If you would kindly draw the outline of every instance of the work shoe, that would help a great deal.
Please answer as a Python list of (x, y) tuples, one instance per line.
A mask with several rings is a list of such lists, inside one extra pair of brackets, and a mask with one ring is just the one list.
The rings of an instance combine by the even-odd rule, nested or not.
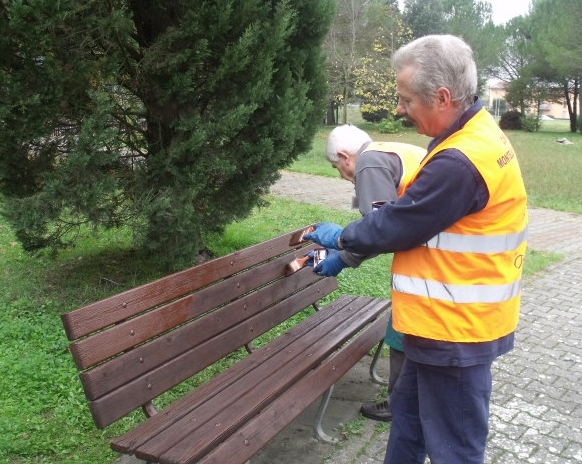
[(362, 405), (360, 411), (363, 416), (370, 419), (383, 422), (390, 422), (392, 419), (392, 414), (390, 411), (389, 402), (386, 400), (380, 403), (367, 403)]

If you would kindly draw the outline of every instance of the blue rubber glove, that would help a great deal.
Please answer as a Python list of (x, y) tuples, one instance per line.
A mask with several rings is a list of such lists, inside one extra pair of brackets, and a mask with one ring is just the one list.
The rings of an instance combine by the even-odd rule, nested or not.
[(304, 236), (304, 240), (310, 240), (326, 248), (330, 248), (335, 250), (339, 250), (338, 239), (343, 231), (342, 227), (336, 224), (327, 222), (317, 224), (315, 231)]
[(338, 275), (346, 266), (346, 265), (340, 256), (340, 253), (334, 250), (328, 249), (328, 253), (327, 257), (316, 266), (313, 270), (316, 274), (326, 277), (334, 277)]

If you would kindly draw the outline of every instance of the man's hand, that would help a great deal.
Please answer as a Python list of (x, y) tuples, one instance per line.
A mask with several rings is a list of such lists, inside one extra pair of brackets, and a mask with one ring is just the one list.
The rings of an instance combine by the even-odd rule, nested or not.
[(327, 222), (317, 224), (315, 231), (304, 236), (304, 240), (310, 240), (326, 248), (337, 250), (341, 249), (338, 240), (344, 228), (336, 224)]
[(340, 253), (334, 250), (328, 248), (328, 253), (326, 258), (317, 265), (312, 271), (321, 276), (328, 277), (334, 277), (338, 275), (346, 266), (346, 265), (340, 256)]

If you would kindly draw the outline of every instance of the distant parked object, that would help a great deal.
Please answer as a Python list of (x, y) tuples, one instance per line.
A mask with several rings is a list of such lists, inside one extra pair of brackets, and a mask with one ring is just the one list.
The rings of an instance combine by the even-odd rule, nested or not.
[(543, 121), (550, 121), (555, 119), (550, 116), (544, 114), (539, 116), (539, 119)]
[(566, 138), (558, 138), (560, 139), (556, 139), (555, 142), (561, 144), (566, 145), (570, 145), (575, 143), (573, 142), (572, 142)]

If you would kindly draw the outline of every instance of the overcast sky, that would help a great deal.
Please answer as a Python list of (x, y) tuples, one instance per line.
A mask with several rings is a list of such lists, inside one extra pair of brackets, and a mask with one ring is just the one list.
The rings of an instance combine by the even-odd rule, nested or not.
[[(486, 0), (493, 6), (493, 21), (497, 24), (504, 24), (512, 18), (516, 16), (524, 15), (528, 14), (529, 10), (530, 0)], [(399, 4), (401, 9), (403, 8), (404, 0), (399, 0)]]
[(493, 22), (497, 24), (503, 24), (510, 20), (511, 18), (522, 15), (527, 15), (529, 11), (530, 0), (487, 0), (493, 6)]

